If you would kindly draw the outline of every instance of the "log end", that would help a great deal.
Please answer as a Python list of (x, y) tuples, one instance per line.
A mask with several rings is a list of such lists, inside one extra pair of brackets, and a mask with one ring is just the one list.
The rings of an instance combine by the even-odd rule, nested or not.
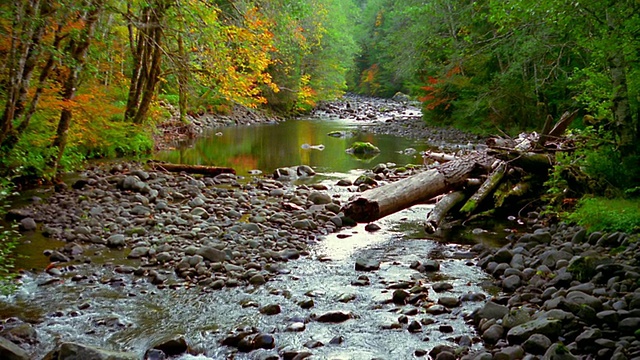
[(350, 202), (342, 209), (346, 217), (348, 217), (355, 221), (360, 223), (364, 223), (374, 221), (380, 218), (380, 211), (378, 203), (364, 198), (358, 198)]

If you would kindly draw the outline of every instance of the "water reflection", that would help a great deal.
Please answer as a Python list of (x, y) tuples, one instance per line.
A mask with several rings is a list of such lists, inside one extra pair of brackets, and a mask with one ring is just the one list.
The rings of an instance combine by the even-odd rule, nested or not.
[[(348, 137), (334, 137), (327, 134), (333, 131), (356, 132), (356, 123), (343, 120), (292, 120), (277, 124), (228, 127), (211, 131), (190, 146), (181, 147), (177, 149), (158, 153), (157, 159), (169, 162), (196, 165), (210, 165), (232, 167), (241, 175), (246, 175), (254, 169), (269, 173), (277, 168), (304, 164), (313, 167), (316, 171), (323, 172), (330, 171), (344, 173), (354, 169), (369, 168), (378, 163), (392, 162), (401, 165), (422, 163), (422, 159), (418, 153), (407, 155), (401, 152), (408, 148), (415, 148), (418, 152), (430, 148), (426, 141), (419, 141), (387, 135), (377, 135), (366, 133), (357, 133)], [(373, 159), (361, 160), (345, 152), (356, 141), (370, 142), (381, 149), (381, 153)], [(324, 149), (303, 148), (304, 144), (313, 145), (324, 145)]]

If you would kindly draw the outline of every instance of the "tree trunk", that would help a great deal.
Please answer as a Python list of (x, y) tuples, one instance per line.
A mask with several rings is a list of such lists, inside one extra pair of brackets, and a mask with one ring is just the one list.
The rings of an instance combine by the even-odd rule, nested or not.
[(493, 192), (500, 183), (505, 174), (506, 170), (506, 163), (501, 162), (493, 171), (481, 186), (476, 192), (463, 206), (459, 211), (463, 214), (468, 215), (474, 212), (477, 208), (488, 195)]
[(32, 0), (28, 2), (22, 1), (14, 1), (14, 17), (12, 28), (15, 32), (11, 34), (11, 41), (9, 55), (7, 60), (9, 73), (9, 85), (4, 110), (0, 118), (0, 143), (3, 143), (6, 137), (13, 135), (13, 121), (20, 117), (24, 109), (30, 81), (37, 63), (40, 44), (45, 31), (46, 21), (42, 18), (50, 13), (48, 3), (41, 4), (39, 0)]
[[(84, 17), (85, 23), (84, 27), (78, 39), (74, 39), (70, 40), (67, 49), (71, 59), (70, 67), (70, 71), (64, 84), (62, 95), (62, 100), (70, 105), (75, 97), (79, 77), (86, 59), (86, 55), (92, 39), (96, 23), (103, 5), (103, 1), (99, 0), (94, 0), (89, 4), (89, 8)], [(67, 143), (68, 133), (73, 115), (71, 107), (66, 105), (62, 110), (53, 144), (53, 148), (57, 149), (57, 152), (52, 171), (52, 177), (56, 177), (60, 163)]]
[(620, 50), (616, 54), (612, 55), (609, 60), (613, 89), (612, 110), (614, 119), (613, 123), (615, 132), (618, 139), (618, 144), (623, 155), (629, 153), (635, 147), (638, 134), (638, 120), (634, 120), (631, 113), (627, 83), (626, 63)]
[[(133, 52), (132, 56), (134, 63), (131, 78), (129, 92), (125, 114), (125, 118), (139, 124), (145, 120), (156, 90), (157, 84), (160, 80), (161, 64), (163, 51), (162, 47), (163, 33), (162, 22), (166, 11), (169, 5), (163, 0), (158, 0), (143, 10), (140, 17), (135, 47), (131, 46)], [(129, 28), (131, 42), (133, 38), (133, 25), (130, 19)]]
[(425, 226), (425, 230), (428, 234), (432, 234), (436, 232), (441, 223), (449, 212), (458, 204), (462, 202), (465, 198), (465, 193), (462, 191), (455, 191), (450, 193), (444, 197), (436, 204), (432, 210), (428, 215)]
[(350, 200), (343, 208), (345, 215), (358, 222), (370, 222), (452, 190), (464, 185), (469, 177), (476, 175), (479, 171), (485, 174), (495, 159), (484, 153), (475, 152), (444, 164), (438, 167), (398, 181), (365, 192)]
[(160, 163), (151, 163), (152, 168), (159, 170), (163, 170), (171, 172), (182, 172), (194, 174), (199, 174), (211, 176), (216, 176), (224, 173), (235, 174), (237, 173), (233, 168), (223, 167), (208, 166), (194, 165), (174, 164)]

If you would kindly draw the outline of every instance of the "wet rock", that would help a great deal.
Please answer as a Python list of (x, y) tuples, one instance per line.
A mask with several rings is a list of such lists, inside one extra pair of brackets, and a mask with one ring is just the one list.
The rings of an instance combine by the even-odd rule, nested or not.
[(299, 306), (304, 309), (308, 309), (313, 307), (315, 305), (313, 299), (305, 299), (298, 302), (298, 306)]
[(521, 280), (520, 276), (514, 274), (509, 276), (502, 280), (502, 285), (503, 289), (509, 292), (513, 292), (514, 291), (521, 285)]
[(329, 344), (334, 345), (339, 345), (343, 343), (344, 341), (344, 337), (339, 335), (334, 337), (329, 341)]
[(372, 259), (358, 258), (356, 261), (355, 266), (355, 270), (358, 271), (370, 271), (379, 270), (380, 266), (380, 262), (376, 260)]
[(422, 326), (418, 321), (414, 320), (412, 320), (409, 324), (407, 328), (409, 332), (414, 333), (421, 332), (422, 330)]
[(249, 279), (249, 283), (253, 285), (261, 285), (266, 283), (266, 281), (265, 277), (261, 274), (256, 274)]
[(632, 334), (637, 331), (640, 327), (640, 317), (630, 317), (624, 319), (620, 321), (618, 325), (618, 329), (621, 333), (626, 334)]
[(341, 311), (329, 311), (315, 316), (311, 315), (313, 319), (318, 322), (331, 323), (340, 323), (353, 318), (353, 314), (349, 312)]
[(144, 360), (163, 360), (167, 359), (167, 357), (165, 353), (160, 350), (154, 349), (150, 349), (145, 353)]
[(409, 298), (411, 294), (407, 291), (402, 289), (398, 289), (393, 291), (392, 300), (395, 304), (399, 304), (402, 305), (407, 303), (407, 299)]
[(304, 322), (295, 322), (290, 324), (289, 324), (285, 330), (285, 331), (292, 332), (300, 332), (305, 330), (306, 328), (306, 324), (305, 326)]
[(185, 353), (188, 349), (188, 345), (186, 339), (182, 336), (175, 337), (171, 337), (159, 340), (154, 343), (151, 348), (161, 351), (168, 356), (174, 356), (179, 355)]
[(280, 313), (281, 309), (280, 305), (276, 304), (269, 304), (259, 309), (260, 313), (266, 315), (275, 315)]
[(377, 231), (381, 229), (377, 224), (373, 223), (368, 223), (370, 224), (365, 225), (365, 231), (372, 232), (373, 232)]
[(459, 299), (455, 297), (440, 297), (438, 300), (438, 304), (442, 305), (448, 308), (453, 308), (457, 307), (461, 304)]
[(432, 289), (436, 292), (439, 293), (453, 289), (453, 285), (449, 283), (445, 282), (439, 282), (432, 285)]
[(273, 335), (269, 334), (264, 334), (262, 333), (255, 336), (252, 341), (253, 349), (271, 349), (275, 348), (275, 339)]
[(35, 344), (37, 341), (37, 333), (33, 325), (23, 321), (16, 318), (10, 318), (5, 320), (0, 328), (0, 336), (5, 338), (17, 344), (27, 343), (28, 344)]
[(68, 360), (81, 359), (104, 360), (135, 360), (140, 357), (134, 353), (112, 351), (86, 345), (70, 342), (66, 342), (60, 344), (57, 348), (46, 355), (42, 360)]
[(10, 341), (3, 337), (0, 337), (0, 358), (10, 360), (27, 360), (32, 359), (27, 352), (19, 346)]
[(138, 246), (140, 247), (135, 247), (127, 256), (128, 258), (137, 259), (142, 257), (147, 256), (148, 253), (150, 248), (146, 246)]
[(431, 260), (429, 260), (425, 261), (422, 265), (422, 271), (429, 272), (436, 272), (440, 270), (440, 264), (438, 261), (429, 259)]

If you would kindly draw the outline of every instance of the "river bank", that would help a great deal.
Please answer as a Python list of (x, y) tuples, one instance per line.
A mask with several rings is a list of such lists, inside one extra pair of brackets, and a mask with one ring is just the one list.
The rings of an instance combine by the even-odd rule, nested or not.
[[(5, 318), (0, 335), (22, 347), (20, 351), (0, 339), (0, 347), (20, 358), (40, 358), (53, 349), (48, 358), (61, 358), (74, 354), (87, 358), (173, 358), (301, 359), (307, 357), (340, 359), (405, 358), (469, 359), (556, 358), (565, 349), (580, 357), (632, 358), (638, 355), (638, 239), (623, 234), (589, 235), (583, 229), (546, 223), (534, 213), (524, 219), (532, 234), (509, 234), (509, 244), (496, 249), (489, 246), (439, 243), (424, 239), (424, 235), (406, 236), (420, 227), (426, 211), (410, 210), (366, 226), (353, 224), (341, 214), (341, 207), (354, 192), (365, 190), (364, 178), (357, 181), (329, 179), (304, 185), (262, 176), (245, 177), (225, 174), (210, 178), (148, 169), (144, 164), (129, 163), (89, 168), (67, 187), (60, 186), (46, 198), (31, 198), (32, 204), (10, 212), (25, 232), (42, 232), (56, 245), (43, 252), (51, 264), (44, 269), (24, 269), (22, 290), (2, 308), (2, 313), (24, 315)], [(374, 101), (358, 105), (352, 100), (336, 104), (336, 116), (358, 116), (363, 123), (372, 120), (377, 111), (394, 119), (389, 127), (373, 124), (362, 127), (399, 132), (419, 125), (412, 107), (401, 102)], [(380, 185), (423, 170), (410, 167), (376, 166), (364, 173)], [(434, 142), (465, 144), (473, 139), (458, 137), (451, 130), (431, 129), (423, 125), (422, 134), (433, 134)], [(47, 292), (56, 294), (48, 311), (30, 310), (29, 302), (44, 302), (35, 297)], [(350, 244), (369, 244), (343, 254), (325, 248)], [(148, 314), (140, 314), (139, 302), (147, 303)], [(113, 301), (97, 302), (106, 293)], [(479, 275), (478, 267), (489, 273), (489, 278)], [(74, 334), (74, 327), (86, 333)], [(176, 305), (163, 308), (168, 301)]]

